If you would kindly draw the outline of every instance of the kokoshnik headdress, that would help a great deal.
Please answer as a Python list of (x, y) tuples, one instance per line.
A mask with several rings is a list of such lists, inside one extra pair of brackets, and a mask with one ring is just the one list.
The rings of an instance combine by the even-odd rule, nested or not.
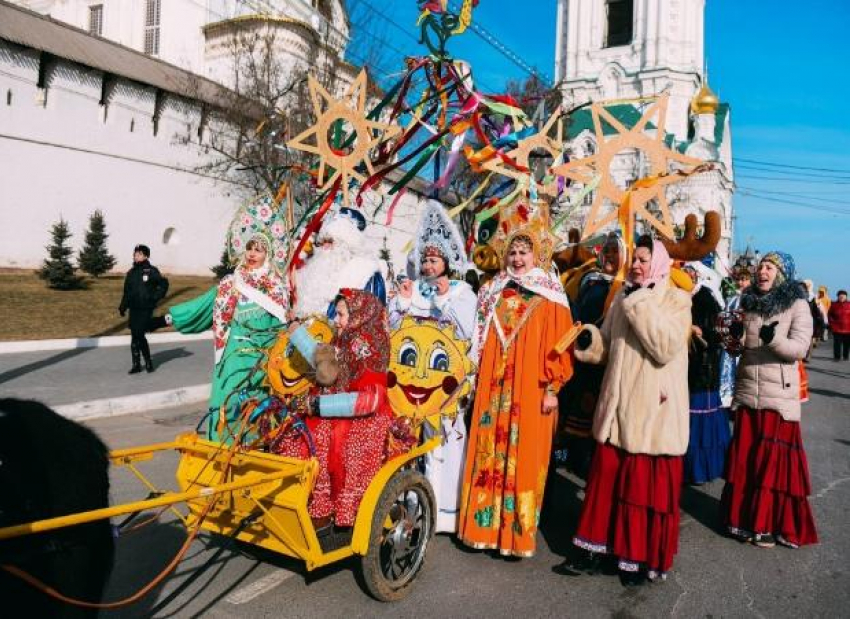
[(228, 229), (226, 243), (228, 255), (231, 264), (237, 264), (241, 259), (249, 242), (255, 240), (262, 242), (266, 248), (270, 267), (278, 273), (284, 273), (288, 260), (288, 254), (286, 242), (287, 228), (283, 214), (270, 194), (264, 193), (249, 200), (238, 209)]
[(532, 242), (532, 249), (538, 266), (546, 270), (550, 269), (551, 258), (558, 239), (550, 232), (549, 213), (548, 206), (545, 201), (539, 200), (530, 205), (523, 200), (519, 200), (503, 208), (499, 216), (499, 221), (496, 231), (490, 244), (499, 256), (504, 266), (509, 247), (514, 239), (521, 236), (528, 237)]
[(468, 265), (462, 236), (454, 223), (449, 217), (442, 204), (435, 200), (429, 200), (419, 224), (413, 252), (416, 268), (420, 268), (423, 257), (435, 252), (445, 259), (448, 271), (464, 274)]

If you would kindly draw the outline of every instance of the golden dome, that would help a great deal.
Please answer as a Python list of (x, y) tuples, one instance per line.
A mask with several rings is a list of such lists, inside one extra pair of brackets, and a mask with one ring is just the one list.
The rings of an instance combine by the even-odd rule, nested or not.
[(718, 108), (720, 101), (716, 94), (711, 90), (706, 81), (692, 100), (690, 106), (692, 113), (697, 115), (704, 114), (715, 114)]

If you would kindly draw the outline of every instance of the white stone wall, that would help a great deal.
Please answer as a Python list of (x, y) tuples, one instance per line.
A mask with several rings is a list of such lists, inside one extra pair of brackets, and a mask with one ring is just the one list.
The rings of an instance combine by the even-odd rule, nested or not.
[[(298, 19), (307, 24), (317, 33), (320, 40), (328, 44), (335, 54), (340, 57), (349, 39), (348, 18), (341, 0), (326, 0), (330, 6), (332, 18), (330, 24), (313, 5), (313, 0), (255, 0), (248, 2), (241, 0), (161, 0), (160, 52), (156, 57), (197, 74), (213, 78), (220, 72), (218, 67), (208, 65), (205, 50), (204, 25), (243, 15), (261, 12)], [(12, 2), (88, 31), (90, 5), (103, 4), (103, 37), (139, 51), (144, 51), (145, 0), (11, 0)]]
[[(200, 117), (197, 104), (168, 96), (161, 116), (157, 136), (153, 132), (155, 89), (120, 80), (107, 107), (100, 104), (102, 73), (62, 62), (50, 72), (47, 90), (37, 89), (38, 52), (0, 42), (0, 180), (0, 267), (37, 268), (45, 258), (51, 224), (65, 217), (74, 236), (70, 241), (75, 250), (81, 249), (90, 214), (97, 208), (106, 214), (109, 250), (119, 259), (118, 270), (129, 268), (133, 246), (143, 242), (152, 248), (152, 261), (166, 272), (206, 275), (219, 260), (228, 222), (246, 194), (243, 187), (193, 173), (205, 162), (204, 154), (180, 141), (188, 133), (196, 134)], [(399, 202), (391, 227), (384, 224), (391, 197), (386, 197), (384, 209), (372, 217), (382, 197), (374, 193), (367, 194), (363, 211), (375, 223), (368, 232), (377, 253), (385, 236), (396, 266), (405, 264), (403, 250), (410, 240), (423, 201), (409, 191)]]

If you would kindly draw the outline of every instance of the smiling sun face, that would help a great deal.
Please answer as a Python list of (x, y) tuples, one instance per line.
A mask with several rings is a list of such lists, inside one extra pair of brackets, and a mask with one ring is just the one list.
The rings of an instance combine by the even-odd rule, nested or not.
[[(272, 392), (279, 397), (286, 397), (302, 395), (307, 392), (313, 383), (313, 371), (309, 364), (294, 347), (290, 344), (289, 335), (286, 330), (281, 330), (276, 341), (269, 352), (268, 361), (266, 370), (267, 382)], [(333, 328), (325, 317), (314, 317), (306, 320), (304, 324), (310, 334), (320, 343), (330, 343), (334, 336)]]
[(434, 427), (439, 427), (439, 415), (451, 417), (457, 414), (459, 401), (471, 390), (470, 381), (465, 380), (474, 370), (474, 366), (468, 355), (469, 343), (457, 338), (453, 325), (440, 326), (435, 320), (407, 316), (391, 335), (391, 354), (388, 372), (388, 398), (397, 416), (413, 417), (417, 422), (428, 418)]

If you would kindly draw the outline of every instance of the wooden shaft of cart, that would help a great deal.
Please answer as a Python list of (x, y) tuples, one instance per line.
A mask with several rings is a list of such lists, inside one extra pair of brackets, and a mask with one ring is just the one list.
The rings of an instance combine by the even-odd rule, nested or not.
[[(0, 528), (0, 540), (13, 538), (91, 522), (113, 517), (186, 502), (205, 497), (210, 497), (271, 482), (295, 475), (292, 471), (279, 471), (271, 473), (253, 476), (247, 479), (210, 486), (200, 486), (196, 489), (178, 493), (169, 492), (159, 497), (135, 502), (17, 525)], [(169, 450), (192, 451), (207, 453), (206, 449), (196, 447), (180, 442), (170, 442), (110, 452), (110, 459), (119, 465), (152, 458), (154, 452)]]

